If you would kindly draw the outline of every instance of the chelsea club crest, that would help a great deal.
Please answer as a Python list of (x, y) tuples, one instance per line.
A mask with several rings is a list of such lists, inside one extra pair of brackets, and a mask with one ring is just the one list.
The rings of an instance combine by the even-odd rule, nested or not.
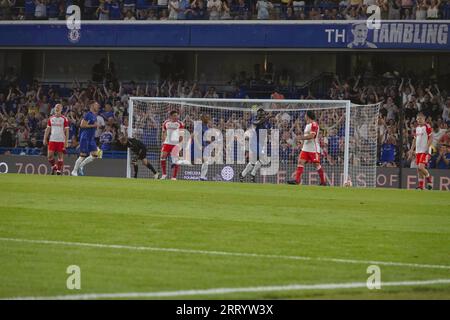
[(71, 29), (73, 30), (69, 30), (68, 34), (68, 38), (70, 42), (75, 43), (79, 42), (80, 37), (81, 37), (80, 31), (77, 29)]

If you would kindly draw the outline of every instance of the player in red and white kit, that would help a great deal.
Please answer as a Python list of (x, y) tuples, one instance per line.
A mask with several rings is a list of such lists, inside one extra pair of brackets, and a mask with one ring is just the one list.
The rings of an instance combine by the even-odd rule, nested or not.
[[(48, 153), (47, 157), (52, 169), (52, 174), (56, 173), (57, 175), (61, 175), (62, 170), (63, 166), (63, 157), (65, 152), (68, 145), (69, 126), (69, 122), (67, 118), (62, 115), (62, 104), (55, 104), (55, 114), (49, 118), (47, 123), (47, 127), (44, 134), (44, 145), (48, 145)], [(58, 160), (55, 164), (55, 152), (58, 153)]]
[(178, 158), (179, 147), (177, 146), (182, 142), (183, 138), (182, 132), (184, 128), (184, 124), (179, 120), (179, 113), (175, 110), (170, 112), (169, 119), (164, 122), (162, 128), (162, 137), (163, 143), (161, 151), (161, 157), (160, 157), (162, 173), (161, 179), (167, 179), (167, 158), (169, 154), (171, 154), (172, 160), (172, 180), (176, 180), (177, 172), (178, 174), (179, 164), (174, 163), (174, 159)]
[(430, 153), (430, 149), (432, 142), (432, 128), (425, 121), (425, 115), (421, 113), (417, 117), (418, 126), (416, 128), (414, 134), (414, 139), (412, 145), (412, 151), (415, 151), (416, 157), (417, 170), (419, 179), (419, 181), (417, 189), (423, 190), (426, 181), (426, 188), (430, 190), (432, 189), (432, 183), (430, 174), (426, 168), (431, 157)]
[(305, 127), (303, 136), (299, 137), (299, 139), (304, 141), (302, 149), (299, 156), (297, 169), (295, 175), (295, 180), (289, 180), (287, 184), (300, 184), (302, 174), (304, 170), (304, 167), (307, 162), (313, 163), (319, 175), (320, 179), (320, 185), (326, 186), (325, 175), (320, 163), (320, 157), (319, 132), (319, 128), (318, 124), (315, 120), (316, 118), (314, 112), (310, 110), (306, 111), (305, 119), (307, 123)]

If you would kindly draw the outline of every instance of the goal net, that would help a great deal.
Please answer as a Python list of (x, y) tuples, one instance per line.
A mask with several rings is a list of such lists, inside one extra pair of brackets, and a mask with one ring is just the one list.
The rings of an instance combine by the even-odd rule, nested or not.
[[(353, 105), (348, 101), (314, 100), (260, 100), (167, 98), (132, 97), (129, 101), (129, 119), (128, 136), (137, 138), (147, 146), (147, 159), (160, 171), (160, 152), (162, 144), (162, 126), (172, 110), (178, 111), (180, 121), (184, 122), (185, 128), (182, 132), (183, 139), (170, 155), (168, 159), (168, 173), (169, 177), (171, 164), (180, 164), (177, 179), (199, 180), (203, 177), (210, 181), (240, 181), (240, 176), (249, 163), (256, 164), (245, 178), (245, 182), (283, 183), (294, 177), (303, 142), (299, 137), (303, 135), (306, 123), (305, 115), (308, 110), (312, 110), (320, 129), (317, 147), (328, 184), (336, 186), (345, 185), (349, 180), (354, 187), (376, 187), (377, 135), (377, 125), (379, 105)], [(314, 165), (306, 164), (301, 183), (307, 185), (319, 184), (319, 176)], [(263, 109), (267, 119), (264, 128), (255, 129), (254, 123), (259, 109)], [(127, 166), (127, 177), (134, 177), (132, 162), (136, 157), (128, 149)], [(138, 178), (152, 178), (153, 174), (139, 162)]]

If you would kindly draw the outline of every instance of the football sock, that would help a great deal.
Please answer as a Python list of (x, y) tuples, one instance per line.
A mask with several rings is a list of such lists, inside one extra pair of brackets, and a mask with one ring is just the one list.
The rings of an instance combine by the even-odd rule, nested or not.
[(166, 159), (161, 159), (160, 162), (161, 166), (162, 174), (165, 175), (167, 174), (166, 161)]
[(137, 178), (138, 172), (139, 167), (138, 164), (135, 164), (133, 165), (134, 169), (134, 178)]
[(257, 172), (261, 167), (262, 165), (260, 161), (258, 160), (255, 164), (252, 171), (251, 170), (251, 175), (255, 176)]
[(51, 166), (53, 167), (55, 164), (55, 159), (53, 158), (48, 160)]
[(153, 174), (157, 174), (155, 173), (157, 172), (153, 166), (153, 165), (148, 162), (146, 166), (150, 171), (152, 171)]
[(175, 178), (177, 177), (178, 169), (179, 169), (179, 165), (175, 165), (177, 164), (173, 165), (172, 166), (173, 170), (173, 174), (172, 177)]
[(325, 184), (326, 183), (325, 178), (324, 171), (322, 167), (320, 166), (317, 170), (318, 173), (320, 178), (321, 184)]
[(74, 169), (74, 171), (78, 171), (79, 168), (81, 163), (82, 163), (85, 158), (83, 157), (79, 157), (76, 161), (74, 167), (73, 171)]
[(301, 178), (304, 168), (304, 166), (298, 166), (296, 172), (295, 180), (297, 184), (299, 184), (301, 180)]
[(57, 163), (57, 169), (61, 171), (63, 167), (63, 160), (58, 160)]
[(80, 167), (81, 168), (82, 168), (86, 165), (95, 160), (96, 157), (95, 157), (91, 155), (89, 156), (81, 162)]
[(199, 177), (204, 178), (206, 178), (207, 173), (208, 169), (208, 164), (205, 162), (204, 162), (201, 167), (201, 176)]
[(423, 179), (419, 179), (419, 188), (423, 189), (424, 187), (424, 180)]
[(252, 170), (253, 166), (254, 165), (249, 162), (244, 170), (243, 169), (242, 176), (244, 177)]

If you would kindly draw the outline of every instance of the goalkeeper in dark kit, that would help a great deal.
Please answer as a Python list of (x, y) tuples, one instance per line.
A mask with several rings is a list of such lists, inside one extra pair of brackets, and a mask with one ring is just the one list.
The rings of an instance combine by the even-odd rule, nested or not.
[(144, 143), (139, 140), (134, 138), (130, 138), (124, 135), (119, 138), (120, 143), (130, 149), (132, 153), (131, 163), (134, 169), (134, 178), (137, 178), (138, 174), (138, 161), (142, 161), (143, 165), (147, 167), (153, 174), (155, 179), (158, 179), (159, 174), (147, 158), (147, 149)]

